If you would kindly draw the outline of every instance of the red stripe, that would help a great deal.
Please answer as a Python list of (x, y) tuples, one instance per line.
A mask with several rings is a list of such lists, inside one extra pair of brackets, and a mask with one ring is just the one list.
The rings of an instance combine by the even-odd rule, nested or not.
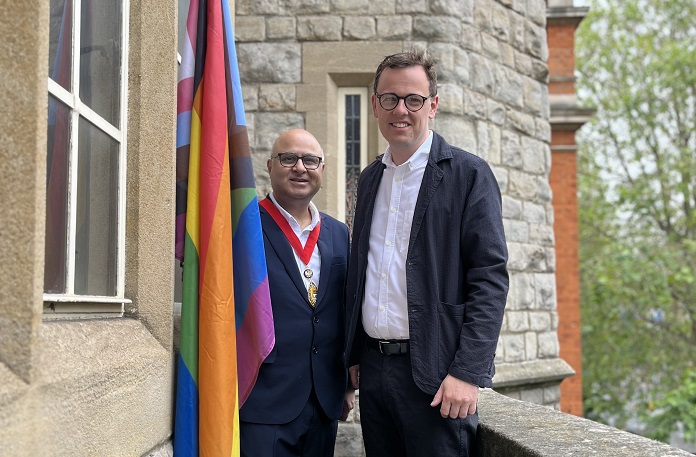
[(265, 208), (283, 232), (302, 262), (306, 265), (308, 265), (317, 242), (319, 236), (321, 223), (319, 222), (315, 228), (311, 231), (305, 247), (303, 248), (299, 239), (294, 232), (288, 222), (275, 205), (269, 198), (261, 200), (259, 204)]

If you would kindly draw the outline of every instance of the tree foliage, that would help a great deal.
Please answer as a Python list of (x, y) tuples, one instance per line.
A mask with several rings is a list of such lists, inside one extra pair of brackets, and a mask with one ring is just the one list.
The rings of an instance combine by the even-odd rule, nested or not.
[(687, 437), (696, 442), (696, 405), (693, 401), (693, 386), (696, 367), (696, 21), (696, 2), (691, 0), (594, 0), (590, 12), (577, 30), (578, 95), (583, 104), (597, 108), (595, 116), (579, 133), (578, 173), (584, 401), (587, 417), (624, 428), (632, 416), (650, 424), (655, 438), (666, 439), (677, 421), (683, 425)]

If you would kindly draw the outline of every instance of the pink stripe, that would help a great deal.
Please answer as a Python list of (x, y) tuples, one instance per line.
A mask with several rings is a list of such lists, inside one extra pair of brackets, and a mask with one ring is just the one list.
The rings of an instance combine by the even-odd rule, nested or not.
[(194, 78), (190, 77), (182, 80), (178, 83), (177, 96), (177, 114), (181, 114), (182, 112), (191, 111), (193, 103), (193, 88)]
[(256, 381), (259, 369), (263, 361), (273, 349), (275, 342), (275, 338), (272, 312), (268, 302), (268, 278), (266, 277), (262, 283), (253, 293), (242, 325), (238, 328), (237, 337), (237, 349), (238, 377), (240, 409), (248, 397)]
[[(187, 32), (193, 48), (195, 51), (196, 42), (197, 20), (197, 14), (187, 14)], [(199, 0), (191, 0), (189, 6), (189, 11), (199, 11)]]

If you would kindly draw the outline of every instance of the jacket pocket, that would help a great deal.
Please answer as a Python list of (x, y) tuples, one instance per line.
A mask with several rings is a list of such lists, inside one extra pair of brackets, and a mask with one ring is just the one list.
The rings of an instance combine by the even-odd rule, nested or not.
[(438, 371), (441, 378), (446, 376), (453, 361), (457, 350), (459, 349), (461, 331), (464, 320), (465, 308), (465, 304), (454, 304), (438, 301), (438, 354), (439, 358), (438, 363)]

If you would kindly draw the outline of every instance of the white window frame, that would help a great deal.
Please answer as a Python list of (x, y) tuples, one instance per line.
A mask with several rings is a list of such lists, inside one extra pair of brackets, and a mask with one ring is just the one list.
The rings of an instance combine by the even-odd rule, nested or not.
[[(68, 236), (67, 243), (66, 290), (63, 294), (43, 293), (44, 309), (44, 318), (68, 318), (123, 317), (125, 304), (132, 301), (125, 298), (125, 230), (126, 208), (127, 120), (128, 103), (127, 94), (129, 40), (128, 39), (129, 13), (129, 0), (122, 0), (121, 49), (121, 70), (120, 77), (121, 85), (119, 129), (112, 125), (84, 103), (79, 97), (79, 79), (81, 23), (81, 0), (73, 0), (71, 70), (71, 87), (73, 92), (68, 91), (48, 76), (47, 96), (52, 96), (70, 108), (69, 128), (70, 134), (67, 214)], [(116, 296), (75, 295), (75, 277), (76, 211), (71, 210), (77, 206), (77, 170), (79, 122), (81, 116), (118, 143), (119, 164), (117, 226), (117, 263)]]
[(356, 95), (360, 96), (360, 142), (361, 146), (360, 159), (360, 170), (364, 169), (367, 165), (368, 150), (368, 108), (370, 101), (367, 87), (339, 87), (337, 97), (338, 142), (337, 153), (337, 177), (338, 188), (337, 191), (337, 219), (345, 221), (346, 217), (346, 202), (345, 198), (346, 188), (345, 178), (346, 174), (345, 121), (345, 97), (348, 95)]

